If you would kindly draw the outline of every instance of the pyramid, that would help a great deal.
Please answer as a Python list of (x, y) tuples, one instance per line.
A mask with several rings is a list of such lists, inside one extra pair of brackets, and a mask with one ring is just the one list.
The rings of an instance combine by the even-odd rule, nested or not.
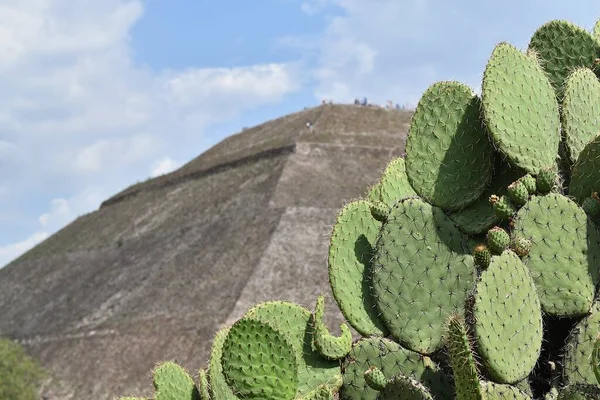
[(152, 396), (151, 371), (158, 361), (174, 360), (187, 368), (193, 377), (208, 359), (211, 341), (218, 329), (234, 322), (257, 302), (275, 299), (293, 301), (312, 309), (318, 294), (329, 294), (327, 320), (334, 333), (342, 318), (331, 299), (327, 273), (328, 238), (337, 213), (345, 203), (365, 194), (391, 159), (402, 154), (412, 112), (374, 107), (326, 104), (291, 114), (232, 135), (172, 173), (131, 186), (103, 202), (99, 209), (79, 218), (0, 270), (0, 335), (17, 340), (52, 373), (54, 378), (44, 390), (49, 399), (111, 399), (124, 395)]

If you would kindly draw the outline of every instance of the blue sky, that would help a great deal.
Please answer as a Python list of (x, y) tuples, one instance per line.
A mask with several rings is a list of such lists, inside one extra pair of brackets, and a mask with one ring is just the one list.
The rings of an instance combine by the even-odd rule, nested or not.
[(0, 3), (0, 138), (0, 267), (78, 217), (96, 209), (103, 200), (134, 182), (171, 171), (244, 126), (252, 126), (272, 118), (319, 103), (324, 98), (346, 103), (363, 96), (381, 105), (387, 100), (415, 106), (423, 90), (436, 81), (454, 79), (469, 84), (478, 92), (484, 66), (496, 43), (504, 40), (524, 49), (535, 29), (551, 19), (566, 19), (589, 30), (600, 16), (600, 1), (513, 0), (490, 2), (467, 0), (459, 2), (424, 0), (264, 0), (260, 1), (146, 0), (11, 0)]

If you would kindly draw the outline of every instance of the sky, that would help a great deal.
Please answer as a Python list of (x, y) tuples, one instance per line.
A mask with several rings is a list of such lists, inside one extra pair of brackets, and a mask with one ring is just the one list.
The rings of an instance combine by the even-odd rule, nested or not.
[(505, 40), (524, 50), (536, 28), (553, 19), (564, 19), (590, 30), (600, 15), (600, 1), (511, 0), (495, 1), (391, 0), (219, 0), (0, 0), (0, 268), (80, 216), (96, 210), (102, 201), (130, 185), (176, 169), (231, 134), (273, 118), (319, 104), (323, 98), (344, 104), (363, 97), (382, 105), (388, 100), (413, 108), (429, 85), (441, 80), (459, 80), (479, 92), (483, 70), (495, 45)]

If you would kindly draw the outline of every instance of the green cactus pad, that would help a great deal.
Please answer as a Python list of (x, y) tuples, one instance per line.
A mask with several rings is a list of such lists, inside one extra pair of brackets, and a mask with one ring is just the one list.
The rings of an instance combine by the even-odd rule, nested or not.
[(504, 42), (496, 46), (487, 64), (484, 74), (482, 88), (482, 99), (485, 123), (498, 149), (519, 167), (533, 174), (537, 174), (540, 169), (554, 164), (557, 156), (560, 137), (560, 126), (558, 104), (554, 91), (545, 74), (535, 60), (526, 56), (513, 46)]
[(587, 144), (581, 152), (573, 167), (571, 179), (569, 186), (569, 195), (581, 200), (595, 192), (600, 192), (600, 136), (598, 136)]
[(218, 331), (213, 340), (210, 357), (208, 374), (210, 386), (210, 394), (212, 399), (227, 400), (237, 400), (237, 398), (229, 386), (223, 374), (223, 370), (221, 362), (223, 347), (226, 338), (230, 328), (223, 328)]
[(508, 233), (502, 228), (498, 227), (494, 227), (489, 230), (486, 237), (487, 239), (488, 247), (492, 253), (497, 254), (502, 254), (506, 248), (510, 245), (510, 237)]
[(154, 396), (156, 400), (179, 400), (183, 399), (200, 400), (200, 394), (188, 372), (182, 367), (173, 362), (163, 362), (153, 370), (153, 383), (155, 390)]
[(487, 382), (482, 382), (482, 387), (485, 400), (532, 400), (532, 398), (524, 392), (513, 386), (504, 384), (500, 384), (486, 381)]
[(474, 248), (473, 253), (475, 264), (479, 267), (484, 269), (488, 267), (490, 263), (491, 259), (491, 253), (489, 249), (483, 244), (479, 244)]
[(255, 399), (273, 399), (290, 400), (295, 398), (298, 387), (298, 361), (297, 352), (287, 338), (268, 324), (251, 318), (244, 318), (237, 321), (230, 329), (223, 345), (222, 360), (223, 372), (228, 384), (239, 397)]
[(565, 347), (566, 350), (563, 361), (564, 369), (563, 373), (567, 384), (587, 384), (598, 385), (592, 362), (595, 340), (600, 330), (600, 303), (594, 303), (590, 314), (580, 321), (571, 332)]
[(571, 386), (567, 387), (560, 392), (558, 396), (557, 400), (596, 400), (600, 399), (600, 389), (597, 385), (585, 384), (578, 384)]
[(245, 314), (244, 318), (256, 319), (268, 324), (286, 337), (295, 350), (298, 357), (297, 365), (298, 369), (298, 395), (305, 395), (324, 383), (336, 391), (341, 383), (341, 372), (338, 362), (326, 360), (318, 352), (313, 350), (312, 343), (312, 315), (309, 310), (291, 302), (275, 301), (270, 301), (259, 304), (252, 308)]
[(386, 220), (389, 213), (390, 208), (384, 203), (379, 201), (374, 203), (373, 202), (370, 204), (370, 208), (372, 217), (378, 221), (383, 222)]
[(349, 327), (344, 322), (340, 326), (341, 335), (337, 337), (331, 335), (323, 320), (324, 312), (324, 307), (325, 296), (321, 295), (317, 299), (315, 310), (312, 316), (313, 334), (313, 347), (324, 357), (331, 360), (336, 360), (345, 357), (351, 349), (352, 345), (352, 334)]
[(406, 173), (405, 160), (401, 156), (392, 160), (385, 169), (379, 182), (379, 196), (378, 200), (384, 203), (389, 207), (393, 206), (396, 201), (402, 198), (416, 196), (416, 193), (410, 184)]
[(378, 181), (377, 183), (370, 187), (366, 194), (366, 199), (371, 202), (375, 203), (379, 201), (380, 201), (380, 186)]
[(594, 72), (588, 68), (581, 68), (572, 72), (567, 79), (564, 98), (562, 105), (561, 117), (563, 126), (564, 138), (571, 164), (575, 162), (586, 144), (593, 140), (600, 132), (600, 99), (600, 82)]
[(408, 348), (423, 354), (431, 354), (442, 346), (445, 321), (446, 315), (464, 311), (464, 303), (475, 278), (476, 270), (473, 258), (470, 254), (463, 254), (463, 237), (456, 225), (446, 216), (442, 209), (431, 205), (418, 198), (400, 200), (392, 209), (387, 221), (382, 227), (376, 246), (376, 250), (373, 262), (373, 295), (381, 315), (392, 335)]
[(528, 255), (531, 249), (532, 245), (530, 240), (518, 235), (516, 235), (511, 238), (511, 243), (510, 248), (516, 255), (520, 257), (524, 257)]
[(468, 334), (466, 325), (462, 317), (455, 315), (450, 317), (448, 324), (448, 330), (446, 339), (447, 347), (454, 376), (457, 398), (464, 400), (484, 400), (480, 383), (479, 376), (473, 355), (472, 348)]
[(334, 395), (331, 388), (327, 385), (321, 385), (306, 395), (301, 397), (296, 398), (299, 400), (334, 400)]
[(553, 20), (542, 25), (533, 35), (529, 44), (529, 49), (534, 50), (542, 67), (546, 72), (551, 83), (556, 92), (557, 99), (562, 99), (568, 75), (574, 70), (580, 67), (592, 67), (600, 52), (600, 43), (587, 31), (567, 21), (561, 20)]
[(473, 203), (461, 210), (449, 213), (448, 215), (459, 227), (463, 232), (469, 235), (475, 235), (485, 232), (499, 222), (500, 218), (495, 213), (493, 207), (489, 202), (490, 195), (495, 194), (500, 196), (505, 194), (508, 185), (518, 178), (518, 172), (510, 168), (508, 164), (503, 162), (498, 158), (495, 163), (495, 171), (489, 188)]
[(523, 181), (519, 180), (512, 183), (508, 186), (507, 191), (508, 196), (512, 202), (517, 206), (523, 206), (527, 201), (529, 196), (529, 192)]
[(387, 384), (388, 380), (380, 369), (372, 365), (364, 374), (365, 381), (369, 387), (377, 391), (383, 390)]
[(583, 201), (581, 206), (584, 211), (590, 218), (594, 219), (598, 219), (600, 216), (600, 199), (595, 191), (590, 197), (586, 197)]
[(437, 82), (429, 87), (420, 99), (413, 117), (406, 143), (406, 174), (411, 185), (418, 194), (429, 202), (448, 211), (460, 209), (475, 201), (483, 192), (492, 177), (493, 151), (480, 119), (480, 102), (469, 87), (457, 82)]
[(347, 321), (360, 333), (365, 336), (387, 334), (387, 329), (379, 317), (374, 301), (370, 293), (371, 275), (371, 260), (377, 235), (382, 223), (373, 218), (370, 209), (371, 203), (363, 200), (358, 200), (345, 205), (338, 215), (331, 237), (328, 262), (329, 279), (334, 298)]
[(198, 378), (198, 388), (199, 396), (200, 400), (210, 400), (209, 384), (208, 381), (206, 370), (201, 368), (199, 371)]
[(558, 179), (558, 175), (556, 171), (555, 171), (553, 167), (549, 167), (543, 169), (539, 171), (538, 175), (536, 177), (536, 181), (537, 191), (542, 194), (546, 194), (553, 190), (553, 188), (557, 185)]
[(489, 266), (481, 275), (476, 287), (473, 313), (475, 322), (474, 326), (477, 348), (487, 372), (497, 383), (514, 383), (527, 377), (534, 367), (540, 354), (543, 333), (541, 308), (534, 283), (526, 267), (515, 253), (506, 250), (502, 255), (493, 257)]
[(432, 393), (436, 400), (453, 400), (453, 385), (433, 361), (428, 357), (406, 349), (394, 341), (379, 337), (361, 338), (354, 344), (352, 349), (342, 364), (343, 376), (343, 384), (339, 399), (346, 400), (373, 400), (377, 398), (378, 392), (368, 386), (364, 376), (365, 371), (374, 366), (381, 370), (386, 377), (401, 373), (421, 381)]
[(413, 378), (404, 375), (400, 373), (391, 378), (385, 387), (380, 393), (378, 399), (381, 400), (396, 400), (400, 399), (405, 400), (434, 400), (434, 399), (426, 386)]
[(518, 180), (523, 183), (527, 190), (529, 195), (534, 195), (537, 191), (537, 187), (536, 180), (531, 174), (527, 174), (525, 175)]
[(594, 26), (592, 33), (595, 39), (599, 41), (600, 41), (600, 20), (597, 20)]
[(576, 203), (564, 196), (556, 193), (552, 193), (542, 196), (533, 196), (524, 207), (520, 209), (515, 218), (513, 234), (527, 238), (533, 243), (530, 252), (523, 260), (529, 269), (536, 286), (543, 311), (556, 316), (570, 317), (586, 315), (590, 308), (594, 295), (594, 288), (598, 280), (598, 265), (600, 265), (600, 237), (593, 223)]
[(517, 212), (517, 207), (513, 203), (508, 196), (503, 196), (497, 197), (499, 196), (491, 195), (490, 198), (490, 202), (496, 214), (500, 220), (504, 220), (509, 219)]
[(600, 331), (594, 340), (592, 355), (592, 368), (596, 378), (598, 384), (600, 384)]

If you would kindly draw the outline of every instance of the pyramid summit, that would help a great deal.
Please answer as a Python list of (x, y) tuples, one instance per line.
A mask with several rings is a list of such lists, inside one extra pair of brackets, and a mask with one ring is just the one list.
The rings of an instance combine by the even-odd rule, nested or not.
[[(0, 335), (17, 340), (57, 378), (48, 390), (56, 399), (110, 399), (124, 394), (151, 395), (149, 372), (158, 361), (173, 360), (186, 366), (193, 376), (208, 360), (211, 341), (218, 329), (234, 322), (257, 302), (274, 299), (292, 301), (312, 309), (317, 295), (330, 292), (327, 273), (328, 238), (338, 210), (349, 201), (365, 194), (392, 158), (402, 155), (412, 111), (352, 105), (325, 104), (278, 118), (230, 136), (174, 172), (131, 186), (103, 202), (99, 209), (81, 217), (0, 270)], [(329, 313), (329, 322), (336, 327), (342, 314)]]

